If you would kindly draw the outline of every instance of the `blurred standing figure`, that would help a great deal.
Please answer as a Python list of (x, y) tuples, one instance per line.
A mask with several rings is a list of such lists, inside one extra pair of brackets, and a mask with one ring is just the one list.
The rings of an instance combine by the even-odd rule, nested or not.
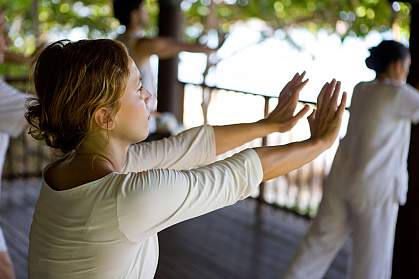
[(300, 246), (285, 278), (320, 278), (324, 275), (333, 259), (351, 233), (353, 238), (352, 267), (350, 271), (350, 278), (359, 279), (386, 279), (391, 277), (391, 270), (394, 234), (399, 204), (405, 204), (408, 181), (407, 164), (411, 122), (419, 122), (419, 92), (406, 83), (410, 62), (409, 49), (395, 41), (382, 41), (379, 45), (370, 49), (370, 55), (366, 60), (366, 66), (376, 72), (376, 79), (368, 82), (361, 82), (355, 87), (350, 109), (351, 113), (346, 137), (342, 140), (335, 157), (330, 174), (326, 181), (325, 192), (318, 213)]
[[(19, 135), (23, 130), (27, 123), (24, 116), (25, 110), (25, 103), (28, 96), (18, 91), (10, 86), (2, 79), (0, 79), (0, 178), (1, 176), (5, 157), (9, 142), (9, 137), (12, 136), (14, 137)], [(7, 248), (2, 230), (0, 229), (0, 279), (11, 279), (15, 278), (13, 266), (8, 253)], [(0, 9), (0, 64), (4, 63), (5, 54), (8, 44), (9, 39), (5, 31), (5, 19), (2, 11)]]
[[(155, 96), (157, 95), (156, 78), (153, 72), (149, 59), (151, 55), (156, 55), (161, 59), (166, 59), (174, 57), (181, 51), (194, 52), (201, 52), (208, 53), (214, 50), (202, 45), (197, 44), (181, 43), (171, 38), (159, 36), (147, 39), (144, 35), (144, 29), (149, 22), (149, 16), (147, 12), (144, 8), (144, 0), (113, 0), (114, 15), (126, 29), (124, 33), (117, 37), (117, 40), (121, 41), (127, 48), (130, 55), (138, 67), (142, 76), (144, 86), (149, 92)], [(156, 109), (156, 102), (153, 107)]]

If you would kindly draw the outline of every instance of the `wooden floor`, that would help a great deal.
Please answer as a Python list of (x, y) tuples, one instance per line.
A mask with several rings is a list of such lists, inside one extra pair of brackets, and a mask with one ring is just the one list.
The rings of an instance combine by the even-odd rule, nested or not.
[[(160, 244), (160, 258), (156, 278), (161, 279), (213, 279), (217, 278), (234, 279), (258, 279), (281, 278), (297, 246), (308, 226), (307, 221), (292, 214), (265, 205), (258, 208), (255, 200), (249, 199), (235, 205), (181, 224), (173, 227), (159, 234)], [(18, 279), (26, 279), (28, 236), (33, 209), (39, 190), (39, 180), (32, 179), (28, 180), (3, 181), (0, 211), (0, 223), (3, 229), (15, 267)], [(350, 253), (347, 244), (338, 255), (325, 277), (329, 279), (343, 279), (346, 273), (347, 259)]]

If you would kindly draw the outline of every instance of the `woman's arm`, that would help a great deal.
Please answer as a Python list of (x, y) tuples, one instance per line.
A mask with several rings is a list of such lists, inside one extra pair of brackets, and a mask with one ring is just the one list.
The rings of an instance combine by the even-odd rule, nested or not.
[(127, 166), (127, 171), (137, 171), (155, 168), (171, 168), (180, 170), (204, 165), (214, 162), (216, 154), (220, 154), (239, 146), (256, 138), (262, 137), (270, 133), (278, 131), (286, 131), (293, 127), (307, 112), (308, 107), (306, 106), (294, 116), (293, 114), (299, 98), (299, 93), (307, 82), (303, 81), (304, 77), (304, 74), (296, 74), (292, 80), (288, 83), (281, 92), (278, 105), (272, 113), (266, 118), (254, 123), (232, 125), (211, 127), (207, 126), (190, 129), (170, 138), (153, 142), (136, 144), (130, 148), (129, 163)]
[(154, 54), (158, 56), (161, 59), (166, 59), (171, 58), (175, 56), (180, 52), (185, 51), (190, 52), (194, 52), (209, 53), (215, 51), (206, 46), (198, 44), (180, 43), (171, 38), (167, 37), (155, 37), (153, 38), (142, 38), (137, 41), (135, 48), (137, 59), (143, 60)]
[(30, 55), (28, 56), (8, 50), (5, 51), (5, 63), (18, 64), (23, 64), (30, 65), (37, 55), (46, 47), (46, 43), (43, 42), (36, 46), (36, 50)]
[(286, 85), (282, 90), (278, 98), (278, 106), (270, 113), (268, 117), (254, 123), (228, 125), (224, 126), (214, 126), (215, 139), (216, 145), (216, 151), (217, 155), (221, 154), (257, 138), (263, 137), (274, 132), (285, 132), (293, 128), (298, 121), (308, 112), (309, 108), (308, 106), (304, 106), (295, 116), (294, 113), (298, 103), (299, 97), (301, 91), (309, 80), (304, 80), (305, 72), (301, 74), (296, 73), (294, 76)]
[(313, 159), (332, 144), (338, 133), (347, 96), (342, 97), (341, 105), (337, 108), (337, 101), (339, 93), (339, 86), (334, 81), (324, 87), (318, 100), (318, 109), (309, 118), (312, 134), (311, 138), (304, 142), (274, 147), (262, 147), (255, 150), (247, 149), (228, 158), (204, 167), (183, 171), (178, 171), (171, 169), (155, 169), (140, 173), (120, 174), (123, 180), (118, 188), (117, 206), (118, 222), (121, 230), (130, 240), (137, 241), (149, 236), (177, 223), (184, 221), (232, 204), (251, 195), (261, 181), (275, 177), (297, 168)]
[(32, 58), (27, 56), (22, 55), (22, 54), (9, 51), (7, 51), (6, 50), (4, 60), (5, 58), (5, 63), (18, 64), (30, 64), (32, 60)]

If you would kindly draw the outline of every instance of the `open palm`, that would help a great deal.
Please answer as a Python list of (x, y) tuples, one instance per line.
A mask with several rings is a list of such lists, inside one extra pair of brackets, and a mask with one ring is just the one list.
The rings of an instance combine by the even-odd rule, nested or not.
[(301, 91), (307, 83), (308, 79), (304, 80), (305, 72), (301, 73), (303, 74), (296, 73), (292, 79), (284, 87), (279, 95), (278, 100), (278, 104), (275, 108), (264, 121), (267, 123), (276, 125), (278, 132), (285, 132), (293, 128), (300, 119), (309, 111), (309, 107), (306, 104), (295, 116), (294, 113), (298, 103), (299, 97)]
[(308, 119), (310, 126), (311, 138), (321, 140), (328, 147), (332, 145), (338, 134), (341, 125), (342, 119), (346, 104), (347, 96), (346, 92), (343, 93), (342, 99), (338, 107), (338, 100), (340, 89), (340, 83), (334, 79), (329, 83), (325, 83), (317, 99), (317, 109), (313, 110)]

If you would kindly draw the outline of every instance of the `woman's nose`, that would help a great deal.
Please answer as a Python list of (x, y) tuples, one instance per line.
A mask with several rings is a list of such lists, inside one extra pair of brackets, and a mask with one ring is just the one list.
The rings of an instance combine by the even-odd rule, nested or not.
[(150, 92), (151, 91), (146, 90), (145, 98), (146, 100), (147, 106), (150, 112), (155, 111), (156, 108), (155, 108), (157, 100), (156, 95)]

